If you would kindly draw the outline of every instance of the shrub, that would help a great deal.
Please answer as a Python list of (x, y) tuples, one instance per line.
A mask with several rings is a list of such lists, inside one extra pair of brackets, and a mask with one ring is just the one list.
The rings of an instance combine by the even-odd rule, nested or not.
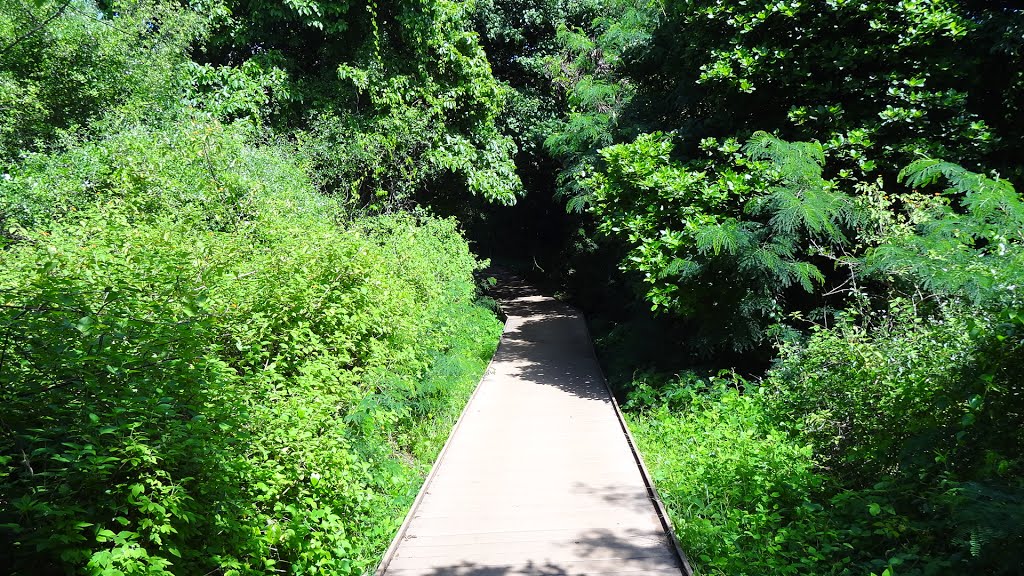
[(867, 313), (856, 321), (848, 316), (835, 328), (817, 331), (802, 349), (787, 349), (766, 383), (769, 419), (814, 446), (815, 456), (833, 484), (832, 511), (843, 527), (844, 539), (855, 547), (850, 553), (865, 569), (878, 570), (898, 563), (898, 574), (936, 574), (951, 570), (997, 574), (1014, 574), (1022, 560), (1019, 552), (1024, 534), (1011, 519), (1024, 513), (1024, 485), (1020, 483), (1021, 455), (1020, 365), (1021, 353), (1019, 331), (980, 309), (950, 306), (927, 315), (914, 312), (913, 301), (896, 299), (887, 310)]
[(652, 308), (691, 320), (695, 326), (691, 339), (694, 347), (706, 353), (729, 348), (740, 353), (757, 347), (778, 333), (787, 314), (825, 283), (829, 268), (819, 265), (842, 253), (849, 242), (849, 230), (863, 219), (854, 199), (822, 176), (826, 158), (820, 143), (783, 141), (759, 131), (743, 147), (735, 140), (707, 140), (702, 144), (720, 158), (682, 163), (671, 158), (675, 143), (665, 134), (642, 135), (632, 143), (610, 146), (600, 152), (604, 164), (585, 181), (593, 187), (592, 212), (599, 218), (598, 231), (624, 242), (629, 251), (619, 267), (642, 278)]
[(5, 214), (18, 213), (0, 268), (3, 426), (0, 433), (1, 566), (13, 574), (78, 572), (92, 574), (263, 574), (267, 572), (360, 574), (373, 567), (394, 532), (453, 420), (492, 352), (501, 328), (491, 313), (475, 305), (474, 261), (454, 222), (420, 214), (359, 219), (343, 229), (336, 224), (337, 210), (320, 196), (280, 149), (250, 145), (238, 127), (200, 125), (178, 132), (137, 130), (48, 158), (38, 157), (1, 188)]
[(759, 394), (741, 394), (735, 385), (741, 383), (713, 377), (709, 383), (687, 373), (681, 380), (661, 387), (658, 393), (642, 386), (633, 394), (633, 407), (642, 397), (653, 403), (649, 409), (628, 414), (628, 421), (670, 516), (682, 546), (702, 574), (752, 575), (771, 574), (828, 574), (840, 568), (831, 564), (842, 546), (819, 502), (824, 477), (817, 471), (810, 446), (794, 439), (768, 419)]
[(110, 2), (41, 0), (23, 4), (5, 3), (0, 12), (0, 107), (5, 111), (0, 121), (0, 164), (14, 162), (23, 152), (47, 150), (71, 133), (100, 133), (112, 117), (125, 117), (152, 124), (176, 116), (183, 108), (181, 103), (187, 81), (185, 74), (189, 45), (201, 42), (207, 33), (209, 13), (221, 10), (218, 1), (206, 6), (206, 14), (157, 0), (137, 0)]

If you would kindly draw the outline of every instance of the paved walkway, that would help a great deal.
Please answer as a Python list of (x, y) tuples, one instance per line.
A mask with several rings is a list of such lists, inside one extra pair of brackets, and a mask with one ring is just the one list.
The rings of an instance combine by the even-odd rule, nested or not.
[(500, 297), (508, 318), (499, 349), (405, 525), (377, 574), (391, 576), (563, 576), (621, 574), (656, 576), (681, 575), (680, 563), (661, 523), (596, 363), (583, 319), (578, 312), (510, 278), (502, 283)]

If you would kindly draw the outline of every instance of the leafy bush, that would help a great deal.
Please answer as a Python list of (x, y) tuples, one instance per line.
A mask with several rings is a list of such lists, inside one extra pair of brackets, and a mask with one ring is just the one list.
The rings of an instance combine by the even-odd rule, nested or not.
[[(55, 154), (29, 154), (24, 162), (12, 168), (3, 186), (4, 200), (0, 212), (8, 227), (40, 227), (91, 208), (114, 209), (132, 222), (143, 222), (173, 214), (176, 221), (212, 231), (234, 231), (253, 227), (260, 218), (289, 206), (300, 213), (309, 211), (331, 218), (330, 201), (311, 195), (306, 187), (291, 187), (290, 182), (306, 182), (306, 175), (286, 158), (292, 151), (285, 147), (251, 147), (246, 144), (257, 133), (248, 122), (225, 125), (194, 116), (161, 129), (134, 125), (107, 136), (90, 140)], [(277, 204), (266, 200), (275, 195)]]
[(839, 176), (850, 181), (870, 182), (923, 154), (954, 158), (971, 167), (986, 165), (1020, 175), (1020, 159), (1011, 159), (1009, 143), (1020, 140), (1020, 125), (1015, 119), (1023, 100), (1019, 32), (1022, 19), (1020, 10), (1005, 4), (985, 2), (925, 2), (845, 1), (782, 3), (771, 0), (669, 0), (663, 3), (664, 14), (632, 81), (649, 91), (647, 112), (661, 129), (675, 129), (694, 145), (704, 136), (742, 137), (757, 129), (777, 132), (787, 139), (817, 139), (831, 151)]
[[(470, 29), (472, 5), (448, 0), (415, 1), (391, 0), (357, 3), (344, 0), (314, 0), (281, 4), (277, 2), (225, 0), (231, 15), (219, 22), (204, 53), (196, 56), (212, 65), (202, 70), (232, 72), (227, 77), (246, 77), (247, 68), (273, 92), (275, 107), (270, 122), (297, 136), (319, 186), (355, 207), (376, 213), (408, 208), (416, 197), (430, 199), (453, 188), (461, 197), (472, 195), (503, 204), (513, 204), (523, 191), (513, 160), (517, 148), (511, 138), (498, 130), (506, 89), (494, 79), (487, 57)], [(217, 108), (218, 92), (207, 90), (199, 101), (212, 110)], [(254, 90), (262, 82), (245, 82)]]
[(768, 418), (814, 447), (815, 458), (834, 484), (833, 515), (844, 523), (844, 540), (855, 546), (850, 554), (867, 568), (880, 570), (890, 563), (899, 563), (899, 574), (937, 574), (953, 569), (979, 573), (1012, 574), (1021, 563), (1019, 552), (1024, 533), (1006, 519), (1024, 514), (1024, 484), (1020, 483), (1021, 451), (1020, 330), (971, 308), (946, 308), (929, 315), (915, 315), (911, 300), (894, 300), (889, 310), (865, 313), (866, 317), (845, 317), (837, 327), (816, 332), (802, 349), (787, 349), (766, 382)]
[(811, 446), (792, 438), (769, 419), (758, 395), (743, 395), (735, 387), (743, 381), (714, 377), (708, 382), (689, 374), (680, 379), (662, 386), (656, 391), (643, 385), (631, 394), (630, 407), (649, 407), (628, 415), (628, 421), (670, 516), (682, 546), (701, 574), (745, 575), (838, 573), (841, 567), (831, 565), (845, 548), (819, 501), (825, 478), (816, 468)]
[(375, 564), (415, 493), (423, 473), (492, 352), (500, 329), (493, 315), (475, 305), (474, 260), (454, 221), (411, 215), (363, 219), (339, 229), (335, 204), (319, 196), (283, 150), (249, 145), (239, 128), (199, 125), (175, 132), (137, 130), (29, 163), (0, 189), (5, 214), (18, 213), (0, 268), (3, 426), (0, 435), (1, 564), (10, 573), (166, 574), (187, 573), (263, 574), (267, 572), (361, 574)]
[[(1024, 210), (1011, 184), (934, 160), (920, 160), (903, 172), (915, 186), (928, 186), (942, 177), (950, 179), (949, 197), (908, 207), (914, 214), (881, 228), (888, 237), (865, 258), (860, 280), (876, 283), (874, 295), (860, 290), (850, 307), (801, 341), (789, 340), (767, 377), (741, 394), (691, 378), (655, 388), (640, 384), (631, 396), (633, 405), (660, 407), (633, 417), (633, 423), (680, 534), (704, 569), (741, 573), (742, 565), (729, 565), (732, 557), (759, 566), (758, 574), (810, 573), (935, 575), (956, 571), (991, 574), (1019, 574), (1024, 535), (1017, 520), (1024, 514), (1022, 373), (1024, 316), (1016, 287), (1020, 279), (1020, 222)], [(744, 540), (748, 494), (760, 495), (812, 549), (764, 548)], [(772, 455), (771, 470), (797, 470), (815, 478), (803, 503), (778, 487), (777, 476), (743, 474), (748, 466)], [(778, 443), (806, 450), (770, 451)], [(761, 524), (761, 538), (779, 528)], [(742, 542), (744, 553), (731, 550), (731, 542)], [(757, 550), (757, 558), (745, 559), (746, 549)], [(699, 492), (705, 482), (714, 489)]]
[[(1024, 284), (1024, 203), (1012, 183), (1004, 179), (968, 171), (958, 165), (934, 159), (920, 159), (907, 166), (899, 175), (908, 185), (924, 188), (946, 180), (949, 184), (934, 202), (918, 209), (911, 219), (919, 223), (917, 227), (889, 233), (884, 242), (874, 250), (869, 251), (865, 260), (866, 274), (901, 279), (939, 297), (950, 298), (991, 309), (1002, 309), (1006, 312), (1020, 312), (1024, 306), (1018, 288)], [(1006, 315), (1007, 320), (1018, 322), (1017, 317)]]
[(848, 230), (862, 219), (855, 200), (821, 176), (826, 157), (817, 143), (788, 143), (760, 131), (744, 147), (734, 140), (704, 142), (719, 158), (682, 164), (670, 158), (674, 143), (666, 135), (642, 135), (631, 143), (612, 146), (600, 151), (605, 165), (587, 180), (593, 190), (592, 211), (600, 219), (599, 230), (625, 244), (630, 250), (620, 267), (640, 274), (648, 288), (646, 298), (655, 310), (663, 310), (694, 320), (699, 330), (694, 336), (694, 345), (709, 351), (726, 346), (742, 351), (762, 343), (769, 328), (780, 323), (793, 306), (788, 289), (798, 287), (810, 294), (826, 280), (817, 263), (827, 256), (834, 258), (848, 242)]
[(83, 132), (95, 132), (104, 125), (100, 121), (116, 115), (152, 124), (172, 116), (182, 109), (181, 98), (187, 83), (185, 68), (187, 47), (203, 38), (208, 27), (205, 17), (169, 3), (149, 0), (127, 0), (104, 12), (92, 1), (65, 2), (42, 0), (36, 2), (6, 3), (0, 11), (0, 110), (0, 162), (6, 164), (17, 159), (22, 151), (47, 149), (63, 136)]
[(1021, 482), (1022, 451), (1021, 336), (1024, 325), (1020, 295), (1020, 224), (1024, 219), (1024, 205), (1011, 184), (935, 160), (919, 160), (901, 173), (911, 185), (925, 187), (945, 177), (951, 184), (945, 196), (910, 218), (919, 224), (893, 236), (868, 254), (864, 271), (875, 283), (885, 278), (890, 289), (882, 302), (851, 307), (830, 330), (818, 330), (802, 348), (787, 348), (768, 381), (773, 419), (814, 444), (817, 457), (837, 483), (836, 515), (859, 516), (848, 536), (871, 568), (880, 568), (886, 561), (868, 556), (884, 549), (903, 574), (934, 574), (952, 570), (1010, 575), (1020, 569), (1023, 533), (1012, 520), (1024, 514), (1024, 486)]
[(848, 574), (883, 573), (930, 575), (956, 570), (990, 574), (1014, 574), (1019, 567), (1024, 534), (1014, 519), (1024, 513), (1024, 486), (1021, 482), (1021, 363), (1020, 328), (967, 308), (947, 308), (924, 317), (915, 315), (911, 301), (895, 301), (889, 311), (846, 316), (838, 326), (819, 330), (803, 345), (786, 347), (776, 367), (756, 386), (684, 375), (681, 380), (652, 385), (638, 379), (627, 406), (630, 423), (682, 543), (702, 574)]

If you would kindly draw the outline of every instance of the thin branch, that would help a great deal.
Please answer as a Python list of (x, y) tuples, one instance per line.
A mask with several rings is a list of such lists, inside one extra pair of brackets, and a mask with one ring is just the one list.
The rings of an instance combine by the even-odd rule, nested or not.
[(822, 294), (822, 297), (826, 297), (841, 293), (850, 292), (854, 291), (855, 288), (844, 289), (844, 287), (850, 284), (852, 280), (852, 276), (851, 278), (846, 280), (831, 290)]
[(19, 44), (44, 28), (51, 22), (62, 15), (71, 3), (71, 0), (66, 0), (64, 4), (52, 15), (18, 38), (0, 51), (1, 56)]
[(23, 0), (19, 0), (19, 3), (24, 11), (27, 17), (31, 20), (33, 24), (38, 25), (39, 21), (32, 12), (31, 7), (27, 6)]
[(5, 308), (15, 310), (19, 310), (23, 312), (33, 312), (40, 313), (49, 312), (64, 313), (87, 314), (87, 311), (79, 308), (61, 308), (43, 305), (34, 306), (30, 306), (7, 304), (0, 304), (0, 308)]

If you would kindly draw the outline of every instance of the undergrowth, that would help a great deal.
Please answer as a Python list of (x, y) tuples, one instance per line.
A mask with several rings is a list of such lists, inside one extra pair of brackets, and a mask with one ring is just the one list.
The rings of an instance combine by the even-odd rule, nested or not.
[(472, 274), (478, 267), (454, 221), (418, 214), (343, 219), (332, 200), (317, 193), (284, 146), (252, 145), (246, 128), (196, 120), (188, 127), (156, 130), (139, 127), (53, 155), (30, 158), (0, 186), (7, 245), (0, 253), (0, 403), (0, 572), (15, 574), (264, 574), (282, 570), (294, 574), (362, 574), (372, 569), (398, 526), (454, 420), (494, 350), (501, 327), (491, 311), (479, 305)]
[(685, 372), (673, 378), (637, 377), (627, 405), (629, 422), (685, 551), (690, 554), (699, 574), (887, 574), (924, 576), (959, 571), (982, 574), (1019, 574), (1024, 533), (1014, 519), (1024, 513), (1024, 487), (1021, 483), (1020, 324), (1008, 322), (1006, 315), (957, 306), (915, 312), (909, 301), (895, 300), (884, 310), (845, 316), (837, 326), (819, 329), (803, 343), (785, 346), (778, 361), (763, 379), (751, 382), (729, 372), (711, 376)]
[[(713, 376), (684, 372), (677, 376), (635, 380), (629, 403), (633, 424), (684, 545), (703, 574), (814, 574), (932, 576), (954, 572), (999, 575), (1020, 574), (1024, 539), (1019, 520), (1024, 513), (1022, 364), (1024, 321), (1020, 296), (1024, 205), (1011, 182), (932, 158), (912, 162), (898, 177), (906, 184), (924, 189), (940, 183), (946, 187), (928, 199), (910, 200), (897, 217), (869, 212), (878, 235), (862, 255), (842, 258), (851, 273), (842, 310), (814, 310), (802, 334), (791, 329), (775, 330), (777, 356), (768, 372), (747, 380), (727, 371)], [(788, 318), (805, 322), (799, 312)]]

